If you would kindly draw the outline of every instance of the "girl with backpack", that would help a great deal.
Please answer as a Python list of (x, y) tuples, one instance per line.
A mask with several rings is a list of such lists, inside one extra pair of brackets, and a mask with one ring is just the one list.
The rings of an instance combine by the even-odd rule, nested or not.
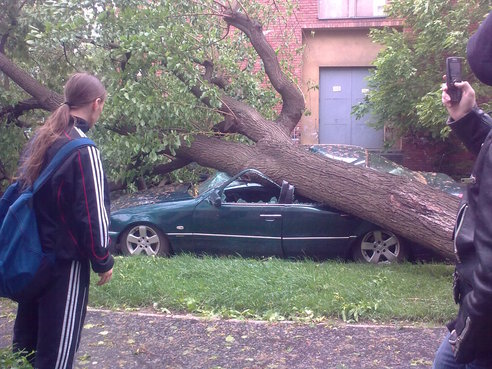
[[(34, 196), (34, 206), (40, 239), (44, 252), (54, 255), (54, 262), (45, 262), (39, 270), (34, 283), (29, 288), (29, 295), (20, 299), (14, 328), (13, 344), (14, 350), (28, 355), (29, 360), (35, 369), (71, 369), (78, 348), (87, 307), (90, 276), (90, 268), (99, 275), (98, 285), (103, 285), (111, 280), (114, 260), (108, 251), (109, 241), (108, 233), (109, 221), (109, 191), (98, 149), (94, 146), (86, 146), (73, 151), (70, 155)], [(69, 141), (85, 136), (86, 132), (93, 127), (102, 112), (106, 96), (106, 89), (96, 77), (87, 73), (75, 73), (67, 82), (64, 88), (65, 101), (46, 121), (38, 130), (28, 145), (20, 167), (19, 178), (26, 187), (31, 186), (42, 171), (61, 147)]]

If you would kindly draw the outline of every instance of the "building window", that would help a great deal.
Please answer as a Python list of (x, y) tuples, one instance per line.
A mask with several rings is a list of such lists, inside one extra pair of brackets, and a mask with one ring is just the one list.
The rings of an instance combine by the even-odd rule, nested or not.
[(386, 3), (386, 0), (318, 0), (319, 4), (318, 11), (318, 19), (355, 18), (380, 17), (384, 17), (384, 7)]

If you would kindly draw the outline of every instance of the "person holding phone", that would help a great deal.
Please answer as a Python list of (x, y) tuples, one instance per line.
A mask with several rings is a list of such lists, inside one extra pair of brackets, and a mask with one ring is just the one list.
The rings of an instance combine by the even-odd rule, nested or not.
[[(475, 92), (467, 81), (453, 83), (454, 87), (461, 91), (461, 97), (457, 100), (452, 98), (449, 84), (443, 84), (442, 101), (450, 116), (448, 123), (470, 152), (476, 155), (476, 159), (471, 176), (465, 180), (468, 184), (459, 209), (453, 237), (457, 261), (455, 270), (453, 290), (455, 302), (460, 305), (456, 319), (447, 324), (449, 332), (436, 353), (433, 369), (475, 369), (492, 368), (492, 118), (478, 107), (475, 100)], [(492, 86), (492, 12), (490, 12), (475, 34), (469, 39), (467, 47), (467, 60), (473, 72), (480, 81)]]

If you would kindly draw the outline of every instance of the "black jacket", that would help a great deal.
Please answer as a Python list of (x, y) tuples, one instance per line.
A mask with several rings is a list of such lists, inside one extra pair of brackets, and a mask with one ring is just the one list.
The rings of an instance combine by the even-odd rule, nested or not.
[[(477, 156), (469, 182), (458, 213), (454, 234), (454, 242), (457, 259), (455, 287), (455, 300), (460, 305), (457, 319), (448, 325), (449, 330), (455, 329), (458, 336), (462, 335), (460, 341), (463, 357), (463, 362), (467, 362), (474, 358), (486, 356), (492, 357), (492, 145), (492, 118), (479, 109), (475, 109), (459, 120), (448, 124), (471, 152)], [(468, 328), (464, 329), (469, 318)]]
[[(110, 239), (108, 235), (110, 202), (109, 197), (109, 190), (100, 159), (99, 150), (94, 146), (80, 148), (72, 153), (69, 157), (35, 195), (34, 202), (41, 242), (44, 250), (48, 252), (54, 252), (57, 260), (90, 260), (94, 272), (99, 273), (105, 272), (113, 268), (114, 259), (108, 252)], [(46, 166), (62, 145), (75, 138), (85, 137), (85, 133), (89, 128), (88, 123), (79, 118), (71, 119), (71, 124), (64, 136), (56, 141), (48, 150), (44, 162)]]

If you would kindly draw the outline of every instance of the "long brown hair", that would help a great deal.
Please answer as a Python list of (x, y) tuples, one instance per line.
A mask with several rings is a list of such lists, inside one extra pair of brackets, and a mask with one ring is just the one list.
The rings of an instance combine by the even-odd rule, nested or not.
[(72, 75), (64, 86), (64, 96), (65, 102), (59, 107), (48, 117), (46, 121), (36, 132), (32, 140), (28, 144), (27, 149), (20, 167), (19, 174), (20, 181), (23, 181), (25, 186), (31, 186), (39, 175), (44, 163), (47, 150), (60, 136), (66, 132), (70, 124), (70, 110), (76, 108), (82, 107), (90, 103), (99, 98), (104, 101), (106, 95), (106, 91), (104, 87), (97, 77), (84, 72)]

